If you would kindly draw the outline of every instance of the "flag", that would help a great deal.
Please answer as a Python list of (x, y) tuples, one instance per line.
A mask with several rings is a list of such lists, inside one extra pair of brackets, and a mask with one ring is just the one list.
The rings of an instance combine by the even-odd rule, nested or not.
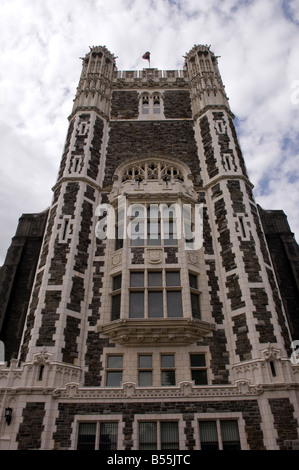
[(146, 52), (142, 57), (144, 59), (150, 61), (150, 52)]

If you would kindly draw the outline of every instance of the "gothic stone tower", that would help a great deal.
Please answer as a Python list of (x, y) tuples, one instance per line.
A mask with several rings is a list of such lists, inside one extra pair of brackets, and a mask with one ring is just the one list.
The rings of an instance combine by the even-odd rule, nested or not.
[[(297, 439), (298, 417), (298, 366), (291, 359), (291, 337), (247, 172), (215, 56), (208, 46), (194, 46), (186, 57), (183, 71), (162, 71), (150, 68), (139, 71), (117, 71), (114, 56), (104, 47), (93, 47), (83, 59), (81, 76), (73, 108), (37, 268), (18, 358), (1, 368), (2, 408), (13, 409), (10, 426), (1, 421), (0, 447), (10, 449), (108, 449), (129, 450), (178, 449), (187, 451), (202, 449), (284, 449)], [(178, 236), (182, 224), (194, 231), (196, 211), (199, 207), (202, 215), (203, 244), (190, 249), (190, 236)], [(105, 237), (98, 230), (109, 220)], [(130, 223), (135, 236), (127, 236)], [(166, 225), (163, 217), (164, 211), (169, 215)]]

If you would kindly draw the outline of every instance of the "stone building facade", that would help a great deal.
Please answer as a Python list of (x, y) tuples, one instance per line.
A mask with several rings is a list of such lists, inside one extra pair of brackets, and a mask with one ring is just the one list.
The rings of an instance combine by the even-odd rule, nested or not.
[[(279, 278), (280, 262), (270, 259), (266, 214), (256, 204), (217, 63), (217, 58), (208, 46), (194, 46), (185, 57), (184, 70), (162, 71), (150, 68), (139, 71), (117, 71), (115, 57), (104, 47), (93, 47), (82, 60), (82, 68), (50, 210), (34, 217), (46, 225), (33, 260), (24, 261), (23, 268), (30, 266), (34, 274), (22, 307), (7, 308), (6, 297), (18, 302), (18, 293), (10, 294), (14, 282), (10, 281), (9, 258), (2, 269), (2, 337), (6, 345), (13, 338), (13, 347), (7, 347), (7, 362), (0, 366), (0, 449), (65, 449), (150, 450), (179, 449), (183, 451), (213, 449), (276, 450), (296, 447), (298, 435), (298, 408), (299, 368), (292, 344), (297, 338), (298, 282), (298, 247), (290, 231), (283, 237), (292, 249), (292, 287), (285, 294)], [(7, 328), (20, 321), (23, 335), (16, 336)], [(12, 418), (3, 419), (7, 410)]]

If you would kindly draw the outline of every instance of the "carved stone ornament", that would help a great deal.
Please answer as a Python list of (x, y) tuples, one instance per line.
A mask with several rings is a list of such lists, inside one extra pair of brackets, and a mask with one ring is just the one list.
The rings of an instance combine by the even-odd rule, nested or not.
[(146, 248), (147, 261), (152, 264), (158, 264), (162, 262), (163, 260), (163, 250), (161, 249), (154, 249), (148, 248), (147, 250)]
[(193, 251), (189, 251), (187, 252), (188, 258), (189, 263), (197, 266), (199, 265), (199, 257), (197, 253)]
[(34, 354), (33, 359), (33, 363), (38, 364), (42, 364), (49, 363), (51, 358), (52, 354), (48, 353), (45, 347), (41, 350), (41, 352)]
[(122, 259), (122, 255), (119, 253), (118, 253), (113, 256), (112, 257), (111, 264), (111, 268), (113, 268), (121, 264)]
[(111, 388), (105, 387), (80, 387), (78, 383), (70, 383), (66, 384), (65, 388), (61, 388), (55, 389), (52, 393), (53, 398), (60, 399), (64, 398), (68, 399), (72, 398), (77, 400), (80, 399), (85, 401), (90, 400), (103, 402), (103, 400), (122, 399), (127, 400), (128, 398), (142, 401), (146, 399), (195, 398), (218, 397), (258, 396), (264, 392), (264, 388), (260, 385), (251, 385), (249, 381), (241, 380), (232, 385), (224, 386), (196, 386), (193, 381), (181, 381), (178, 386), (168, 387), (140, 387), (134, 382), (123, 382), (120, 387), (115, 387)]
[(274, 360), (281, 359), (281, 353), (280, 349), (274, 348), (269, 342), (268, 345), (266, 349), (261, 350), (262, 356), (266, 361), (270, 361)]

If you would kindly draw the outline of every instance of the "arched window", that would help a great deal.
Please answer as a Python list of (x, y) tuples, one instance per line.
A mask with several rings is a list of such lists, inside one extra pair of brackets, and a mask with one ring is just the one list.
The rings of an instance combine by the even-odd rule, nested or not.
[(175, 181), (175, 180), (183, 182), (184, 178), (182, 170), (175, 164), (157, 161), (152, 161), (148, 161), (139, 163), (135, 163), (127, 166), (123, 172), (121, 180), (123, 182), (130, 180), (140, 182), (146, 180), (159, 180), (168, 182), (169, 181)]
[(161, 94), (157, 92), (152, 92), (154, 93), (143, 93), (140, 97), (140, 118), (146, 118), (144, 117), (151, 118), (154, 114), (156, 117), (161, 116), (162, 118), (163, 112), (163, 105), (162, 107), (163, 102)]
[(153, 110), (154, 114), (160, 114), (160, 96), (157, 94), (156, 93), (153, 97)]
[(149, 94), (148, 96), (147, 94), (142, 96), (142, 114), (149, 114)]

